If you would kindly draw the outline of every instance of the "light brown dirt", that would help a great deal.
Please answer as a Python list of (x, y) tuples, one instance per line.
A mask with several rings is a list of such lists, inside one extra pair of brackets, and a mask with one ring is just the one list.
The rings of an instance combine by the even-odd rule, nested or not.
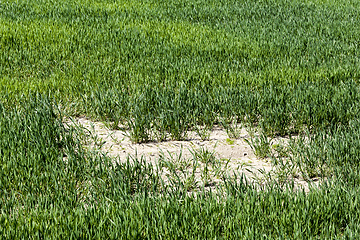
[[(235, 171), (238, 175), (243, 173), (250, 181), (262, 181), (265, 176), (274, 175), (276, 169), (271, 163), (271, 159), (260, 159), (256, 157), (250, 146), (246, 143), (245, 139), (251, 139), (245, 128), (241, 128), (239, 139), (230, 139), (226, 132), (221, 127), (214, 127), (211, 133), (208, 141), (202, 141), (200, 137), (194, 132), (188, 132), (186, 141), (176, 141), (154, 142), (138, 144), (133, 144), (128, 136), (128, 132), (119, 130), (111, 130), (106, 127), (104, 123), (92, 121), (86, 118), (80, 118), (73, 120), (77, 125), (86, 128), (92, 139), (88, 147), (93, 150), (103, 151), (111, 156), (116, 157), (121, 161), (125, 161), (128, 156), (136, 157), (144, 156), (146, 160), (154, 165), (158, 165), (161, 154), (170, 160), (171, 156), (175, 159), (181, 154), (181, 159), (189, 159), (193, 158), (192, 152), (201, 149), (205, 149), (214, 153), (217, 159), (221, 159), (224, 163), (228, 163), (225, 170), (227, 175), (232, 175)], [(202, 165), (196, 171), (197, 183), (203, 184), (201, 177), (204, 165)], [(294, 180), (298, 186), (303, 186), (307, 192), (308, 186), (307, 182), (298, 178)], [(278, 138), (274, 142), (286, 144), (289, 139), (283, 138)], [(168, 176), (169, 172), (166, 168), (163, 172), (163, 177)], [(212, 185), (216, 185), (221, 179), (213, 179)]]

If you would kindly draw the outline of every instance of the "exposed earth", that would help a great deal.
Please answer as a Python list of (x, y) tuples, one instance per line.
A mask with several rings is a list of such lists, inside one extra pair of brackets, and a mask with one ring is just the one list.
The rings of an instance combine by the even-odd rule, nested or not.
[[(239, 138), (231, 140), (225, 130), (219, 126), (215, 126), (211, 132), (208, 140), (204, 141), (194, 132), (188, 132), (187, 137), (184, 141), (148, 142), (150, 143), (135, 144), (131, 142), (127, 131), (117, 130), (110, 130), (103, 122), (95, 122), (85, 118), (78, 118), (72, 121), (78, 126), (84, 129), (88, 136), (88, 142), (87, 147), (92, 150), (104, 152), (122, 162), (126, 161), (129, 156), (132, 159), (144, 157), (148, 163), (160, 168), (163, 180), (168, 181), (174, 177), (174, 171), (183, 178), (185, 183), (190, 180), (198, 187), (202, 186), (214, 188), (221, 181), (221, 175), (232, 176), (236, 173), (237, 175), (244, 174), (247, 180), (252, 181), (263, 182), (271, 176), (279, 176), (279, 170), (271, 164), (271, 158), (265, 158), (261, 159), (256, 157), (253, 150), (245, 140), (251, 137), (244, 127), (239, 130)], [(297, 187), (303, 187), (307, 192), (310, 184), (296, 175), (294, 181)], [(286, 145), (289, 139), (280, 137), (272, 140), (272, 143)], [(313, 183), (317, 184), (320, 182), (315, 180)], [(169, 164), (174, 167), (173, 172)], [(193, 174), (195, 179), (190, 179)]]

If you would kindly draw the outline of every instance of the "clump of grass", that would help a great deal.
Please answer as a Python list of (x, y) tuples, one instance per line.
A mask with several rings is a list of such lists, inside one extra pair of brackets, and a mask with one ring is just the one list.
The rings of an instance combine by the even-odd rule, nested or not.
[(227, 167), (230, 161), (230, 159), (218, 159), (215, 155), (215, 150), (211, 151), (206, 148), (202, 147), (198, 149), (194, 149), (190, 150), (190, 151), (193, 157), (194, 161), (202, 163), (201, 170), (200, 168), (201, 174), (201, 179), (205, 187), (208, 186), (213, 183), (215, 179), (219, 179), (223, 178), (227, 170)]
[(241, 128), (242, 130), (242, 125), (238, 123), (239, 119), (238, 121), (237, 117), (232, 117), (228, 118), (224, 117), (226, 118), (222, 118), (220, 122), (221, 122), (222, 127), (223, 127), (230, 138), (236, 139), (240, 138)]
[(196, 160), (188, 159), (182, 157), (182, 148), (178, 155), (172, 153), (168, 151), (168, 158), (163, 151), (160, 152), (159, 165), (160, 168), (165, 168), (170, 172), (166, 176), (168, 179), (172, 188), (175, 187), (178, 189), (183, 189), (185, 192), (195, 190), (198, 186), (198, 182), (195, 175), (198, 168), (198, 163)]
[(212, 125), (211, 127), (209, 126), (201, 126), (195, 125), (194, 127), (197, 134), (198, 134), (202, 141), (206, 141), (210, 140), (210, 136), (212, 129)]
[(271, 141), (264, 133), (260, 133), (259, 136), (255, 136), (249, 139), (244, 139), (250, 146), (254, 151), (255, 155), (259, 158), (263, 158), (270, 157), (271, 153), (271, 145), (272, 147)]

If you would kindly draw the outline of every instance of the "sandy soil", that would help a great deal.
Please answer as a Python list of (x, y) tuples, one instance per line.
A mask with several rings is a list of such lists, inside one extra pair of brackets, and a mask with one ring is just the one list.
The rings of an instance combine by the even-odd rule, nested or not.
[[(208, 141), (202, 141), (198, 135), (194, 132), (188, 132), (186, 141), (176, 141), (154, 142), (139, 144), (133, 144), (130, 140), (126, 131), (115, 130), (111, 130), (106, 127), (104, 123), (91, 121), (85, 118), (78, 118), (73, 121), (78, 125), (87, 129), (92, 139), (88, 147), (97, 150), (103, 151), (114, 157), (119, 157), (120, 161), (125, 161), (128, 156), (144, 156), (146, 160), (154, 165), (158, 165), (162, 155), (169, 159), (173, 158), (177, 162), (180, 155), (182, 159), (194, 159), (193, 153), (202, 149), (214, 154), (216, 159), (220, 159), (224, 166), (224, 172), (230, 176), (235, 172), (239, 174), (243, 173), (251, 181), (262, 181), (266, 175), (272, 174), (277, 171), (272, 165), (270, 159), (260, 159), (256, 157), (253, 151), (244, 139), (250, 139), (248, 132), (243, 128), (238, 139), (230, 139), (225, 131), (219, 127), (214, 127), (211, 133)], [(204, 184), (202, 177), (204, 164), (200, 164), (200, 166), (196, 171), (196, 178), (199, 185)], [(303, 186), (307, 192), (308, 189), (308, 182), (296, 177), (295, 182), (298, 186)], [(283, 138), (277, 138), (275, 142), (285, 144), (289, 139)], [(222, 180), (213, 178), (210, 185), (214, 186)], [(169, 170), (163, 169), (163, 176), (169, 176)]]

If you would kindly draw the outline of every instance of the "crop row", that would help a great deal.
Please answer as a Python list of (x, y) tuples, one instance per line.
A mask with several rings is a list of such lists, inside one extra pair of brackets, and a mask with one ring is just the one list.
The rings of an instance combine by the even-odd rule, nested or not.
[(87, 111), (95, 116), (102, 116), (102, 120), (110, 120), (115, 128), (125, 125), (129, 130), (134, 142), (160, 141), (170, 139), (180, 140), (185, 138), (188, 130), (196, 130), (198, 125), (210, 130), (216, 124), (221, 125), (229, 132), (233, 131), (236, 124), (240, 123), (247, 127), (259, 127), (267, 136), (282, 135), (302, 132), (306, 129), (314, 131), (337, 125), (348, 125), (349, 121), (358, 119), (360, 98), (358, 83), (349, 81), (335, 86), (321, 83), (300, 83), (296, 85), (273, 85), (256, 88), (243, 86), (225, 87), (215, 87), (211, 89), (207, 86), (198, 86), (192, 89), (184, 85), (178, 89), (151, 86), (142, 88), (140, 93), (132, 95), (124, 90), (100, 88), (94, 91), (91, 95), (84, 98), (84, 105), (88, 107)]

